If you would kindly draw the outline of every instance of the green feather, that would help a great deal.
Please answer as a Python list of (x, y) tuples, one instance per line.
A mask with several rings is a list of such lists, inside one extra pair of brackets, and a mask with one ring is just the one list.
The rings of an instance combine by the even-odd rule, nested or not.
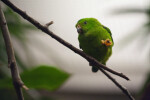
[(113, 42), (112, 34), (109, 28), (103, 25), (102, 25), (104, 29), (106, 29), (109, 34), (110, 34), (112, 40)]
[[(81, 19), (77, 22), (76, 26), (77, 30), (79, 25), (80, 26), (82, 30), (82, 33), (80, 32), (78, 37), (79, 43), (80, 46), (83, 51), (84, 52), (98, 60), (100, 63), (105, 64), (106, 64), (107, 59), (108, 60), (112, 53), (112, 47), (114, 43), (113, 44), (112, 34), (111, 36), (111, 31), (106, 27), (100, 23), (97, 19), (93, 18), (84, 18), (82, 19)], [(112, 42), (112, 45), (108, 46), (107, 46), (103, 44), (102, 44), (101, 40), (105, 40), (108, 39)], [(97, 72), (98, 69), (95, 67), (93, 67), (92, 70), (93, 72)]]

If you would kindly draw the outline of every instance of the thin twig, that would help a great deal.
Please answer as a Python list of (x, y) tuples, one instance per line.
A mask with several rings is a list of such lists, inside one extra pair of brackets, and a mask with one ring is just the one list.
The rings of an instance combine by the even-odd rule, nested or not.
[(102, 69), (100, 69), (102, 73), (103, 72), (112, 82), (113, 80), (113, 82), (117, 87), (121, 89), (123, 93), (127, 95), (130, 100), (136, 100), (134, 98), (127, 89), (120, 84), (110, 75), (104, 70)]
[(49, 30), (48, 27), (46, 27), (42, 25), (37, 21), (31, 17), (27, 15), (24, 11), (21, 10), (13, 4), (8, 0), (2, 0), (5, 4), (11, 8), (17, 13), (25, 19), (31, 23), (39, 29), (41, 30), (52, 37), (53, 38), (59, 42), (73, 51), (86, 59), (87, 61), (93, 65), (96, 65), (99, 70), (101, 70), (115, 85), (122, 90), (123, 93), (128, 96), (130, 100), (134, 100), (134, 99), (131, 94), (130, 94), (126, 88), (125, 88), (120, 84), (111, 76), (106, 72), (103, 70), (106, 70), (113, 74), (117, 75), (127, 80), (129, 80), (129, 78), (123, 74), (121, 73), (117, 73), (119, 72), (114, 71), (111, 69), (100, 63), (94, 58), (90, 56), (89, 56), (80, 50), (73, 46), (69, 43), (59, 37)]
[(100, 63), (94, 58), (90, 56), (89, 56), (83, 52), (72, 45), (64, 40), (58, 36), (56, 35), (46, 27), (43, 25), (42, 25), (37, 21), (28, 15), (27, 16), (26, 12), (23, 11), (17, 7), (8, 0), (0, 0), (2, 1), (8, 6), (21, 16), (25, 19), (31, 23), (36, 27), (52, 37), (53, 38), (59, 42), (73, 51), (83, 57), (89, 62), (93, 65), (97, 65), (95, 66), (100, 69), (101, 68), (110, 72), (111, 73), (121, 77), (127, 80), (129, 80), (129, 78), (122, 73), (120, 73), (111, 69)]
[(45, 27), (48, 27), (54, 23), (53, 21), (48, 22), (50, 23), (45, 24)]
[(0, 5), (0, 25), (2, 32), (5, 43), (7, 53), (8, 59), (8, 66), (11, 70), (11, 73), (14, 87), (16, 91), (18, 98), (18, 100), (24, 100), (24, 99), (21, 88), (24, 87), (26, 87), (22, 81), (19, 74), (18, 68), (17, 66), (15, 57), (13, 49), (11, 42), (10, 35), (7, 24), (7, 22), (6, 22), (4, 14), (1, 8), (1, 3)]

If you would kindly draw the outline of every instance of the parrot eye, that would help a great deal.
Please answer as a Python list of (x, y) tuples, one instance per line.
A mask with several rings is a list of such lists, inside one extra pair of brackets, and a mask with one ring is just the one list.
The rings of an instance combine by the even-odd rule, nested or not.
[(84, 23), (85, 24), (87, 24), (86, 20)]

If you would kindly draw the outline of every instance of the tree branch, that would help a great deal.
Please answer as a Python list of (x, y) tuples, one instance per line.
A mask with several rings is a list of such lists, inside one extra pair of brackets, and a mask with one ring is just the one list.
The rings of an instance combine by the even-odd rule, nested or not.
[(52, 37), (53, 38), (59, 42), (73, 51), (83, 57), (90, 63), (98, 68), (99, 68), (99, 70), (105, 74), (117, 87), (121, 89), (123, 93), (127, 95), (130, 99), (130, 100), (134, 100), (134, 99), (130, 94), (126, 88), (125, 88), (121, 85), (112, 77), (106, 72), (104, 71), (106, 70), (113, 74), (117, 75), (127, 80), (129, 80), (129, 78), (123, 74), (115, 71), (98, 62), (96, 59), (90, 56), (89, 56), (69, 43), (62, 39), (58, 36), (53, 33), (53, 32), (49, 30), (47, 26), (42, 25), (37, 21), (31, 17), (27, 15), (24, 11), (21, 10), (13, 4), (8, 0), (0, 0), (2, 1), (8, 6), (21, 16), (25, 19), (31, 23), (36, 27)]
[(102, 64), (94, 58), (90, 56), (89, 56), (83, 52), (72, 45), (61, 38), (53, 33), (53, 32), (49, 30), (47, 26), (43, 25), (42, 25), (37, 21), (28, 15), (26, 14), (27, 13), (18, 8), (8, 0), (0, 0), (2, 1), (8, 6), (21, 16), (25, 19), (31, 23), (36, 27), (52, 37), (53, 38), (59, 42), (73, 51), (83, 57), (89, 62), (93, 65), (95, 65), (98, 69), (102, 69), (101, 68), (110, 72), (111, 73), (121, 77), (127, 80), (129, 80), (129, 78), (122, 73), (117, 72)]
[(0, 24), (3, 36), (5, 43), (7, 53), (8, 59), (8, 66), (11, 70), (11, 73), (14, 87), (16, 91), (18, 98), (18, 100), (24, 100), (22, 92), (21, 87), (24, 87), (26, 90), (27, 88), (22, 81), (19, 75), (18, 67), (17, 66), (15, 57), (13, 49), (11, 42), (10, 35), (7, 24), (5, 18), (5, 17), (1, 8), (1, 3), (0, 5)]
[(100, 69), (101, 71), (102, 72), (114, 83), (117, 87), (121, 89), (123, 93), (127, 95), (130, 100), (136, 100), (134, 98), (127, 89), (120, 84), (111, 76), (105, 71), (102, 69)]

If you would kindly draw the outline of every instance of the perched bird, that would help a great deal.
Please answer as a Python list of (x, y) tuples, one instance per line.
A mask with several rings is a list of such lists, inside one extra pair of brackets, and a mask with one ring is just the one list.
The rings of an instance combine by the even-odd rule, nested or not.
[[(79, 43), (80, 48), (87, 54), (93, 57), (99, 61), (101, 63), (105, 65), (106, 65), (106, 61), (108, 60), (112, 53), (112, 47), (114, 44), (112, 36), (110, 29), (100, 23), (97, 19), (93, 18), (83, 18), (78, 21), (76, 25), (77, 31), (79, 33), (78, 37)], [(92, 66), (92, 70), (93, 72), (97, 72), (99, 68)]]

